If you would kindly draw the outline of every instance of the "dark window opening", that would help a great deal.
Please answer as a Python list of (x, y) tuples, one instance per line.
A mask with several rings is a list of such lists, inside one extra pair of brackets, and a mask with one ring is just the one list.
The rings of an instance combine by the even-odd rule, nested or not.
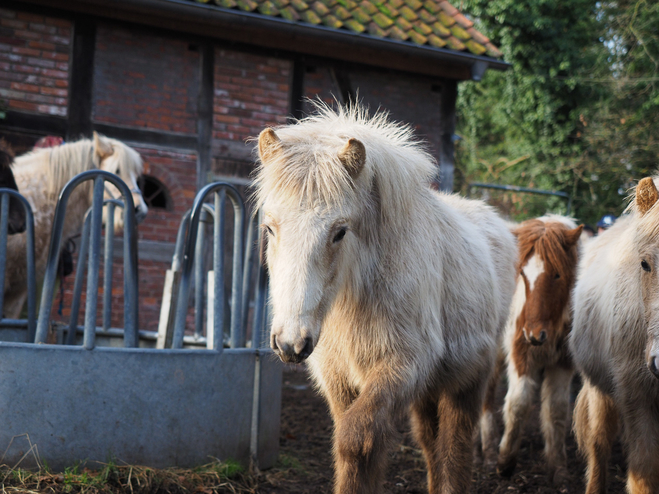
[(164, 209), (168, 211), (173, 210), (173, 202), (170, 194), (165, 185), (160, 181), (152, 176), (142, 175), (138, 182), (139, 187), (142, 193), (143, 198), (146, 204), (150, 208)]

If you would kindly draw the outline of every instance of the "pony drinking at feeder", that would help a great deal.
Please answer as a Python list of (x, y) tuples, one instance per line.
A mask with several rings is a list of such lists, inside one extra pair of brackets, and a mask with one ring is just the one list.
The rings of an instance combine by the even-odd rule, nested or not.
[[(100, 169), (119, 175), (132, 191), (138, 220), (142, 220), (148, 211), (137, 185), (137, 179), (142, 171), (142, 160), (137, 152), (119, 141), (95, 133), (92, 140), (86, 139), (50, 148), (37, 149), (15, 159), (14, 176), (21, 192), (29, 202), (34, 213), (35, 229), (35, 265), (38, 284), (43, 277), (46, 265), (53, 219), (59, 194), (68, 181), (78, 174), (87, 170)], [(25, 234), (11, 236), (8, 241), (4, 304), (6, 318), (18, 318), (27, 295), (25, 252)], [(86, 211), (91, 207), (92, 189), (89, 182), (76, 188), (69, 199), (63, 231), (63, 239), (71, 238), (80, 232)], [(119, 191), (112, 184), (106, 184), (106, 196), (120, 199)], [(115, 221), (115, 229), (123, 228), (123, 217), (121, 211), (117, 209)]]
[[(556, 214), (523, 222), (513, 230), (518, 242), (519, 252), (517, 286), (511, 307), (503, 342), (508, 381), (508, 389), (503, 410), (505, 429), (499, 450), (497, 469), (502, 476), (510, 476), (515, 467), (523, 430), (533, 401), (539, 387), (541, 396), (541, 426), (545, 443), (545, 454), (550, 482), (559, 485), (567, 480), (565, 437), (569, 420), (569, 401), (570, 385), (574, 371), (568, 352), (567, 339), (571, 325), (571, 292), (575, 282), (582, 225), (577, 227), (573, 220)], [(489, 462), (496, 453), (493, 412), (494, 390), (490, 390), (483, 415), (481, 433), (485, 459)], [(496, 388), (496, 379), (490, 384)]]
[(654, 494), (659, 492), (659, 281), (659, 215), (657, 177), (640, 180), (628, 215), (586, 245), (584, 259), (580, 266), (574, 294), (574, 325), (569, 344), (575, 365), (582, 373), (584, 384), (578, 396), (574, 413), (574, 428), (580, 450), (587, 458), (587, 494), (606, 493), (606, 473), (612, 445), (620, 428), (627, 460), (627, 491), (631, 494)]
[(256, 178), (256, 199), (263, 212), (266, 262), (270, 273), (272, 316), (271, 346), (284, 362), (307, 362), (313, 379), (328, 403), (334, 423), (335, 493), (380, 493), (388, 451), (396, 437), (396, 420), (410, 412), (415, 435), (426, 457), (429, 492), (467, 492), (471, 479), (472, 441), (514, 289), (516, 244), (505, 223), (486, 204), (432, 191), (430, 182), (436, 170), (433, 160), (413, 138), (409, 127), (389, 122), (385, 114), (368, 117), (364, 109), (354, 106), (336, 111), (320, 106), (317, 114), (292, 125), (263, 130), (257, 141), (261, 163)]

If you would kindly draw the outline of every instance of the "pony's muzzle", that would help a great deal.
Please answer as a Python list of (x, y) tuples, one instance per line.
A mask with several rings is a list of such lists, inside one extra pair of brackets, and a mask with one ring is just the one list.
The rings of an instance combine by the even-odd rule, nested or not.
[(311, 337), (301, 338), (292, 344), (284, 342), (282, 338), (273, 332), (271, 336), (271, 347), (284, 363), (300, 363), (307, 358), (313, 351), (314, 345)]
[(547, 330), (533, 331), (524, 329), (524, 333), (527, 340), (531, 345), (538, 346), (542, 345), (546, 341), (547, 337)]

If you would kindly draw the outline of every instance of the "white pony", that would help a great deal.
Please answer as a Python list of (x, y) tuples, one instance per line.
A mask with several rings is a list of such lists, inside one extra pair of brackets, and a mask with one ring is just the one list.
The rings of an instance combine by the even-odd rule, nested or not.
[[(119, 175), (132, 191), (138, 221), (144, 218), (148, 210), (137, 185), (137, 179), (142, 171), (142, 160), (136, 151), (119, 141), (94, 133), (93, 140), (85, 139), (72, 143), (50, 148), (37, 149), (15, 159), (14, 174), (19, 189), (29, 202), (34, 213), (35, 229), (35, 263), (38, 285), (44, 277), (54, 213), (59, 194), (69, 180), (85, 170), (100, 169)], [(19, 316), (27, 295), (25, 256), (25, 233), (11, 236), (8, 240), (4, 303), (5, 317), (15, 318)], [(91, 182), (77, 187), (69, 199), (62, 236), (64, 241), (80, 232), (85, 213), (91, 205), (92, 193)], [(106, 182), (106, 196), (120, 198), (119, 190)], [(117, 211), (114, 228), (122, 228), (123, 222), (121, 212)]]
[(514, 289), (516, 244), (505, 223), (486, 204), (432, 191), (430, 181), (437, 170), (432, 159), (413, 138), (409, 127), (389, 122), (383, 113), (370, 119), (359, 105), (334, 111), (320, 105), (318, 114), (291, 125), (262, 131), (258, 144), (261, 163), (256, 177), (258, 205), (262, 208), (267, 247), (265, 251), (271, 286), (272, 323), (271, 346), (285, 363), (307, 360), (313, 379), (329, 403), (334, 423), (335, 493), (379, 493), (388, 451), (395, 436), (396, 417), (411, 410), (415, 434), (423, 450), (428, 467), (428, 491), (466, 493), (471, 480), (472, 439)]
[(586, 494), (605, 493), (607, 464), (620, 423), (627, 460), (627, 491), (631, 494), (656, 494), (659, 490), (659, 370), (656, 365), (659, 351), (659, 210), (656, 184), (659, 180), (647, 177), (639, 182), (630, 214), (621, 218), (609, 229), (587, 244), (584, 258), (580, 266), (574, 294), (574, 323), (569, 344), (575, 365), (582, 373), (584, 384), (578, 396), (574, 414), (574, 427), (580, 450), (588, 457)]

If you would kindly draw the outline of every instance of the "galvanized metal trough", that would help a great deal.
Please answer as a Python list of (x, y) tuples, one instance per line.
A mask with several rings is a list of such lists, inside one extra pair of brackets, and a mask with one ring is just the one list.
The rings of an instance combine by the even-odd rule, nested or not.
[[(172, 312), (178, 324), (166, 324), (173, 335), (158, 335), (137, 331), (137, 257), (134, 212), (130, 189), (116, 176), (96, 170), (76, 176), (62, 191), (57, 208), (34, 343), (27, 342), (29, 321), (0, 321), (0, 338), (12, 339), (0, 343), (0, 451), (5, 450), (2, 462), (10, 466), (36, 467), (45, 463), (57, 471), (78, 463), (94, 469), (109, 461), (155, 467), (193, 467), (217, 459), (253, 463), (263, 469), (274, 465), (278, 453), (282, 366), (269, 350), (260, 347), (265, 327), (265, 274), (259, 270), (255, 292), (256, 303), (249, 342), (246, 338), (245, 325), (251, 266), (243, 264), (243, 231), (244, 206), (237, 192), (228, 184), (211, 184), (199, 192), (184, 230), (183, 254), (179, 253), (180, 285), (171, 287), (178, 310)], [(44, 343), (53, 335), (49, 320), (64, 211), (72, 189), (86, 180), (94, 180), (93, 208), (81, 242), (88, 242), (87, 293), (84, 328), (77, 327), (77, 310), (68, 328), (59, 328), (59, 344)], [(96, 327), (96, 307), (100, 253), (104, 181), (111, 182), (121, 191), (124, 203), (124, 331)], [(204, 210), (214, 217), (214, 282), (208, 290), (214, 292), (212, 315), (207, 326), (206, 349), (186, 349), (184, 331), (199, 222)], [(235, 221), (230, 334), (224, 339), (223, 248), (222, 238), (225, 194), (232, 200)], [(253, 231), (250, 223), (247, 254), (249, 264)], [(203, 203), (213, 194), (215, 199), (214, 209)], [(156, 342), (170, 340), (166, 348), (156, 348)], [(123, 348), (116, 347), (117, 337), (123, 338)]]

